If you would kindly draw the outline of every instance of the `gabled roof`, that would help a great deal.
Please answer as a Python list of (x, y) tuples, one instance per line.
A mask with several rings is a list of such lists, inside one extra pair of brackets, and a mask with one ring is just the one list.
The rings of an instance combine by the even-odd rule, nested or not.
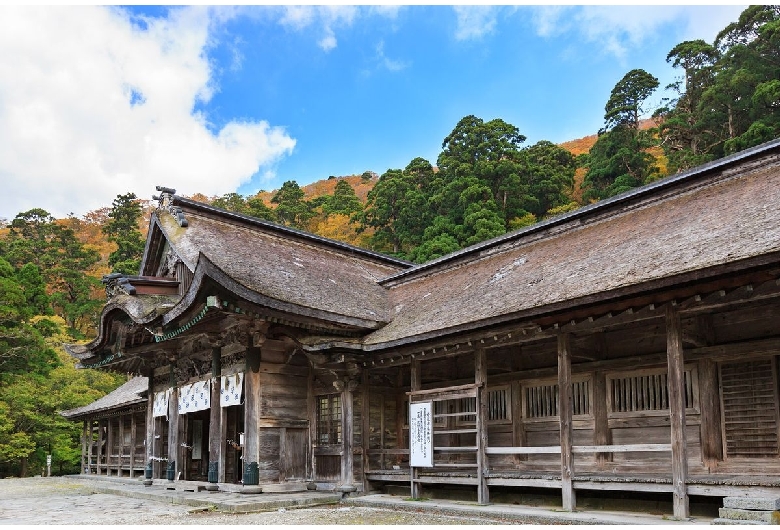
[(99, 399), (87, 405), (61, 412), (62, 416), (68, 419), (75, 420), (92, 415), (147, 402), (146, 401), (146, 394), (148, 390), (148, 377), (134, 377), (110, 393)]
[[(186, 227), (181, 227), (178, 217), (161, 208), (154, 214), (152, 223), (185, 265), (198, 276), (198, 268), (207, 269), (203, 273), (241, 297), (279, 310), (368, 329), (376, 328), (389, 321), (387, 291), (378, 284), (379, 280), (410, 266), (407, 262), (244, 216), (227, 212), (175, 196), (170, 205), (181, 208), (186, 220)], [(147, 254), (141, 269), (146, 273), (153, 268), (154, 258)]]
[(514, 319), (530, 317), (593, 302), (597, 297), (620, 296), (722, 273), (726, 264), (733, 270), (780, 259), (780, 141), (776, 141), (644, 187), (522, 231), (502, 236), (385, 279), (382, 284), (389, 287), (394, 320), (365, 339), (368, 349), (385, 348)]

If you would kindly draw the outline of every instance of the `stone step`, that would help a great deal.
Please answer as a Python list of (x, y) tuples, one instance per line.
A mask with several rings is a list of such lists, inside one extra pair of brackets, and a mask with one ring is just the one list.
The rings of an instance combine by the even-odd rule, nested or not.
[(712, 525), (768, 525), (772, 523), (762, 521), (744, 520), (736, 520), (721, 518), (717, 518), (712, 521)]
[(729, 508), (751, 510), (775, 511), (780, 510), (780, 498), (765, 498), (743, 497), (726, 497), (723, 501), (724, 508)]
[(719, 517), (724, 519), (737, 520), (762, 521), (771, 524), (780, 524), (780, 511), (746, 510), (747, 509), (727, 508), (719, 508)]

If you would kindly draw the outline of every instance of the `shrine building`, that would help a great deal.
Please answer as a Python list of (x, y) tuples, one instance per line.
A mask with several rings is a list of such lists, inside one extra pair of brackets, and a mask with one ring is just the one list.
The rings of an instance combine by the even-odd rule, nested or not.
[(362, 494), (402, 485), (413, 497), (451, 488), (469, 491), (480, 504), (491, 503), (491, 492), (530, 489), (556, 492), (565, 511), (577, 508), (577, 494), (621, 491), (654, 493), (670, 499), (674, 517), (688, 517), (690, 496), (721, 497), (780, 493), (780, 372), (780, 142), (776, 140), (419, 265), (200, 203), (160, 187), (138, 276), (106, 276), (107, 302), (101, 314), (97, 338), (88, 344), (66, 346), (81, 366), (138, 375), (108, 397), (64, 415), (83, 424), (83, 473), (96, 474), (202, 482), (214, 489), (312, 488)]

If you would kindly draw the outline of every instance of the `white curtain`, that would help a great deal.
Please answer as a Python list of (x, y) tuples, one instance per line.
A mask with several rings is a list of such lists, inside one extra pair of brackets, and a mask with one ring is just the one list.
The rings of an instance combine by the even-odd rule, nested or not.
[(153, 413), (153, 417), (168, 417), (168, 407), (170, 396), (172, 391), (171, 387), (163, 391), (154, 393)]
[(241, 404), (241, 397), (244, 374), (242, 373), (233, 374), (221, 377), (220, 400), (221, 407), (226, 407)]
[(185, 414), (202, 410), (206, 410), (210, 408), (211, 381), (207, 380), (194, 383), (189, 385), (185, 385), (179, 388), (179, 403), (178, 401), (179, 414)]

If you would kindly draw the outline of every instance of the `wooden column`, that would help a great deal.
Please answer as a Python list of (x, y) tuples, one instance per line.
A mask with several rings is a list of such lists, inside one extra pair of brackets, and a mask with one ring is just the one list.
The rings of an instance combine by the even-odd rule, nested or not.
[(212, 356), (211, 403), (209, 426), (209, 450), (208, 459), (209, 483), (213, 477), (213, 480), (218, 482), (220, 469), (225, 467), (224, 459), (221, 457), (222, 447), (226, 444), (226, 440), (223, 438), (221, 424), (222, 417), (221, 413), (222, 409), (220, 402), (221, 388), (221, 347), (212, 347)]
[(362, 421), (361, 432), (362, 467), (363, 473), (362, 472), (363, 493), (369, 493), (369, 483), (367, 479), (367, 473), (369, 469), (369, 463), (368, 452), (370, 444), (369, 442), (370, 420), (369, 372), (365, 369), (362, 374), (361, 387), (362, 400), (361, 401), (361, 423)]
[(307, 382), (307, 405), (309, 422), (308, 439), (310, 449), (309, 456), (308, 472), (310, 481), (316, 481), (317, 476), (316, 459), (314, 448), (319, 442), (316, 435), (317, 423), (317, 413), (314, 378), (314, 367), (310, 362), (309, 372)]
[[(244, 472), (249, 464), (258, 464), (260, 455), (259, 446), (259, 434), (258, 418), (260, 414), (260, 368), (261, 352), (259, 347), (250, 344), (246, 352), (246, 367), (244, 381), (245, 389), (245, 405), (244, 409), (245, 417), (244, 425), (245, 441), (243, 451), (243, 468), (240, 472)], [(257, 484), (245, 484), (245, 486), (252, 486)]]
[(91, 465), (93, 453), (92, 453), (94, 434), (94, 421), (90, 417), (87, 422), (88, 423), (87, 436), (87, 447), (86, 451), (87, 459), (87, 474), (92, 474), (92, 469)]
[(478, 385), (476, 392), (476, 442), (477, 452), (476, 456), (478, 485), (477, 483), (478, 504), (485, 505), (489, 503), (489, 491), (486, 480), (488, 463), (486, 455), (486, 448), (488, 444), (487, 421), (487, 373), (486, 354), (484, 349), (480, 348), (475, 351), (475, 384)]
[(80, 473), (85, 475), (87, 467), (87, 454), (88, 424), (88, 420), (83, 420), (82, 437), (82, 441), (81, 464), (81, 468)]
[(131, 415), (130, 442), (129, 467), (129, 474), (130, 478), (134, 478), (135, 474), (135, 454), (136, 450), (137, 438), (136, 413), (134, 411)]
[(343, 455), (341, 461), (341, 474), (342, 490), (347, 492), (354, 491), (353, 480), (354, 471), (353, 470), (353, 437), (354, 431), (353, 424), (354, 420), (353, 407), (354, 390), (357, 388), (358, 380), (347, 379), (343, 381), (343, 388), (341, 392), (342, 418), (342, 445)]
[(96, 474), (100, 476), (102, 469), (101, 461), (105, 453), (104, 442), (104, 433), (103, 424), (106, 420), (97, 420), (98, 434), (97, 444), (96, 459)]
[[(412, 360), (410, 364), (410, 390), (413, 392), (421, 389), (421, 362), (418, 360)], [(417, 480), (419, 477), (418, 469), (410, 466), (411, 486), (411, 497), (418, 500), (421, 496), (421, 485)]]
[(168, 432), (168, 460), (162, 474), (167, 478), (167, 470), (173, 461), (174, 467), (174, 474), (173, 479), (176, 480), (176, 473), (181, 469), (180, 454), (179, 428), (180, 418), (178, 410), (178, 404), (179, 388), (173, 388), (169, 400), (169, 406), (168, 417), (169, 421)]
[(160, 456), (159, 450), (157, 449), (155, 441), (155, 429), (156, 423), (154, 415), (154, 370), (152, 369), (147, 373), (148, 381), (148, 390), (146, 416), (145, 449), (145, 460), (144, 471), (150, 462), (152, 464), (153, 472), (152, 476), (155, 477), (154, 470), (156, 463), (152, 457), (155, 456)]
[(703, 464), (711, 471), (723, 460), (723, 454), (719, 389), (716, 364), (708, 359), (702, 359), (699, 363), (699, 390), (701, 414), (701, 448)]
[(672, 458), (673, 502), (674, 516), (679, 519), (687, 519), (689, 515), (689, 501), (687, 493), (687, 451), (684, 378), (684, 367), (681, 320), (678, 311), (672, 304), (668, 304), (666, 310), (668, 382), (671, 434)]
[(572, 423), (572, 395), (571, 372), (571, 347), (569, 334), (561, 333), (558, 337), (558, 376), (559, 398), (559, 418), (561, 453), (562, 506), (565, 511), (574, 511), (576, 507), (576, 498), (573, 486), (574, 465), (572, 455), (573, 436)]
[[(593, 395), (592, 410), (594, 421), (594, 437), (593, 441), (594, 445), (611, 445), (611, 432), (608, 425), (607, 402), (607, 386), (605, 373), (602, 371), (595, 371), (593, 378)], [(596, 453), (596, 462), (599, 468), (603, 468), (606, 464), (612, 460), (612, 453)]]
[[(107, 457), (106, 461), (107, 475), (110, 476), (111, 474), (112, 467), (116, 467), (116, 464), (112, 460), (116, 455), (112, 454), (114, 450), (114, 442), (116, 438), (116, 431), (114, 428), (113, 421), (110, 417), (107, 421), (107, 438), (106, 453)], [(119, 444), (116, 445), (119, 447)]]

